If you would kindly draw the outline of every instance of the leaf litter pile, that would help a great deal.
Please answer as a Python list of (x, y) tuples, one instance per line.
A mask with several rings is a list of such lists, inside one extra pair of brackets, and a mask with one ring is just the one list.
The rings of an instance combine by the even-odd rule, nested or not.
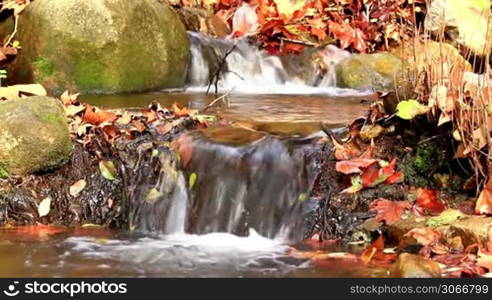
[[(477, 170), (474, 158), (487, 150), (487, 143), (480, 143), (480, 139), (468, 145), (466, 139), (457, 139), (454, 128), (459, 120), (443, 101), (456, 101), (446, 93), (436, 102), (431, 98), (415, 100), (401, 101), (393, 115), (386, 114), (382, 100), (372, 104), (366, 117), (355, 120), (349, 127), (344, 136), (336, 135), (325, 128), (328, 137), (324, 139), (327, 155), (323, 173), (316, 182), (313, 194), (319, 205), (316, 217), (311, 220), (311, 228), (307, 236), (310, 245), (316, 244), (313, 251), (302, 252), (294, 251), (293, 255), (308, 258), (320, 266), (333, 268), (336, 263), (349, 261), (356, 262), (371, 268), (382, 268), (390, 276), (408, 276), (407, 270), (423, 265), (424, 274), (410, 272), (410, 276), (434, 277), (438, 276), (459, 277), (490, 276), (492, 271), (492, 200), (490, 176), (482, 176)], [(360, 250), (331, 253), (319, 249), (322, 244), (340, 242)], [(487, 171), (489, 160), (483, 158), (481, 167)], [(452, 115), (448, 121), (442, 121), (443, 114)]]
[[(39, 238), (69, 231), (70, 229), (97, 225), (112, 228), (129, 228), (140, 221), (132, 218), (132, 211), (138, 210), (140, 205), (149, 205), (153, 203), (136, 203), (128, 199), (140, 199), (149, 200), (148, 195), (157, 192), (160, 198), (158, 178), (164, 163), (175, 169), (188, 162), (191, 156), (191, 136), (182, 133), (187, 129), (193, 129), (207, 126), (205, 117), (192, 110), (175, 105), (168, 109), (155, 102), (151, 103), (148, 108), (138, 111), (109, 111), (79, 102), (77, 96), (66, 92), (59, 99), (64, 105), (74, 146), (74, 153), (71, 162), (59, 169), (45, 174), (39, 174), (22, 177), (13, 177), (3, 181), (3, 192), (0, 196), (2, 214), (0, 220), (8, 230), (28, 230), (30, 236)], [(24, 95), (25, 86), (12, 86), (8, 92), (22, 90), (17, 96)], [(46, 91), (32, 92), (34, 86), (28, 86), (29, 95), (44, 95)]]

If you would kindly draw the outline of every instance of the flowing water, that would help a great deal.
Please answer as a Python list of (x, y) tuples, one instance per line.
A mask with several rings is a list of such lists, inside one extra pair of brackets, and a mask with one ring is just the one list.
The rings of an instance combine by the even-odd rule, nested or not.
[[(147, 178), (160, 194), (152, 205), (138, 199), (131, 199), (137, 204), (133, 212), (135, 233), (86, 230), (53, 234), (18, 234), (13, 230), (5, 229), (0, 231), (0, 258), (7, 263), (0, 270), (0, 276), (161, 276), (168, 277), (225, 276), (229, 277), (332, 276), (370, 276), (372, 271), (342, 260), (333, 260), (328, 267), (320, 268), (312, 265), (304, 259), (290, 255), (294, 249), (311, 249), (302, 242), (307, 217), (316, 207), (316, 200), (310, 199), (309, 194), (319, 167), (319, 146), (315, 141), (323, 134), (320, 129), (321, 122), (332, 128), (343, 126), (367, 110), (366, 93), (336, 88), (332, 66), (348, 54), (335, 48), (324, 49), (325, 65), (330, 66), (326, 72), (318, 72), (313, 61), (296, 58), (282, 59), (268, 55), (252, 46), (245, 40), (235, 42), (212, 39), (198, 34), (190, 33), (192, 53), (187, 89), (181, 91), (105, 96), (82, 96), (83, 101), (108, 108), (133, 109), (144, 107), (154, 100), (168, 106), (175, 102), (196, 109), (203, 109), (217, 97), (206, 93), (207, 89), (227, 94), (226, 102), (213, 107), (211, 111), (230, 121), (232, 126), (215, 126), (193, 133), (193, 153), (189, 164), (182, 170), (172, 173), (164, 166), (158, 178)], [(223, 71), (209, 88), (209, 81), (217, 72), (217, 67)], [(346, 251), (341, 246), (331, 245), (330, 251)], [(192, 176), (195, 178), (192, 188), (188, 180)], [(161, 158), (163, 166), (169, 163), (165, 158)]]

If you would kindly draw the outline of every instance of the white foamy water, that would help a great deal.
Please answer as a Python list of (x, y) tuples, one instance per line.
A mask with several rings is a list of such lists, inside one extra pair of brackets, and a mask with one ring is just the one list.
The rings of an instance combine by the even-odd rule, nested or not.
[[(322, 75), (315, 62), (309, 60), (301, 61), (288, 71), (285, 64), (279, 56), (270, 55), (256, 46), (249, 43), (246, 39), (234, 40), (220, 40), (199, 33), (189, 32), (189, 36), (191, 44), (191, 61), (188, 73), (188, 83), (187, 92), (198, 93), (208, 92), (210, 80), (217, 74), (217, 70), (221, 68), (220, 74), (217, 85), (218, 93), (258, 94), (298, 95), (303, 94), (307, 95), (348, 96), (364, 96), (372, 91), (361, 91), (336, 87), (335, 65), (351, 54), (346, 51), (337, 48), (331, 45), (319, 51), (321, 59), (328, 70)], [(211, 84), (210, 90), (215, 93), (215, 84)]]
[(84, 256), (87, 260), (106, 262), (110, 261), (122, 263), (127, 268), (132, 266), (142, 272), (142, 276), (197, 276), (201, 277), (232, 276), (261, 276), (284, 275), (306, 263), (305, 262), (288, 256), (287, 253), (290, 248), (282, 240), (268, 239), (259, 235), (252, 229), (248, 237), (241, 237), (226, 233), (214, 233), (201, 235), (179, 234), (164, 235), (157, 237), (145, 237), (134, 240), (129, 239), (101, 241), (95, 238), (85, 237), (73, 237), (66, 240), (65, 244), (71, 248), (71, 255)]

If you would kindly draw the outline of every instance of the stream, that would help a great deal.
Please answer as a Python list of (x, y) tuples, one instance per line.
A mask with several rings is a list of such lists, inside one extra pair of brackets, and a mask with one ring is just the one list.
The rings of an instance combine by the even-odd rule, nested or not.
[[(227, 103), (220, 103), (208, 112), (218, 114), (234, 126), (214, 126), (192, 133), (194, 141), (192, 157), (189, 164), (175, 176), (173, 187), (169, 186), (166, 170), (162, 171), (156, 187), (162, 195), (151, 205), (140, 199), (134, 199), (138, 204), (133, 212), (135, 232), (114, 232), (103, 229), (85, 229), (55, 234), (19, 234), (6, 228), (0, 231), (0, 258), (3, 262), (0, 276), (21, 277), (118, 277), (122, 276), (139, 277), (367, 277), (381, 270), (369, 270), (358, 264), (334, 259), (329, 266), (314, 266), (305, 259), (290, 255), (293, 251), (312, 250), (312, 246), (303, 242), (306, 216), (316, 208), (316, 200), (308, 198), (318, 167), (316, 139), (322, 136), (321, 123), (335, 129), (364, 114), (368, 106), (363, 92), (334, 88), (333, 73), (319, 74), (311, 70), (310, 75), (302, 78), (290, 75), (294, 73), (278, 58), (269, 56), (243, 41), (239, 41), (226, 61), (227, 71), (217, 84), (218, 93), (228, 93)], [(210, 57), (218, 57), (232, 47), (230, 41), (221, 41), (190, 33), (193, 54), (188, 81), (189, 87), (185, 90), (122, 95), (81, 96), (81, 101), (111, 109), (136, 109), (144, 107), (155, 100), (168, 107), (175, 102), (193, 109), (202, 109), (217, 97), (206, 93), (208, 80), (217, 61)], [(333, 244), (324, 249), (332, 252), (359, 252), (357, 248)], [(188, 190), (186, 183), (193, 173), (196, 179), (193, 189)], [(299, 64), (304, 69), (313, 67)]]

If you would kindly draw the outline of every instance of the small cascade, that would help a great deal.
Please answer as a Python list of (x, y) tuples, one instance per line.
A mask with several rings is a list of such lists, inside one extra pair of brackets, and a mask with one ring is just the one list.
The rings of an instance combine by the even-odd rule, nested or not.
[[(219, 232), (247, 236), (254, 230), (263, 237), (287, 239), (296, 241), (302, 239), (307, 213), (310, 208), (309, 192), (316, 173), (316, 149), (317, 145), (308, 139), (304, 140), (300, 139), (282, 140), (268, 135), (254, 142), (242, 146), (219, 143), (198, 135), (194, 137), (192, 158), (188, 166), (182, 171), (178, 169), (178, 161), (173, 153), (164, 150), (157, 155), (148, 151), (141, 153), (136, 165), (138, 172), (131, 188), (131, 228), (143, 231), (167, 234), (206, 234)], [(196, 175), (196, 181), (190, 189), (188, 177)]]
[(302, 238), (305, 215), (309, 205), (309, 194), (316, 168), (313, 145), (306, 141), (284, 141), (268, 136), (250, 145), (237, 147), (205, 141), (195, 142), (193, 159), (187, 171), (197, 174), (197, 184), (191, 194), (191, 207), (188, 219), (187, 232), (201, 234), (215, 232), (227, 232), (245, 237), (252, 228), (264, 237), (297, 240)]
[[(310, 50), (300, 55), (290, 55), (283, 57), (271, 55), (252, 44), (246, 39), (230, 40), (216, 39), (200, 33), (188, 32), (191, 46), (191, 62), (188, 74), (187, 91), (198, 92), (206, 91), (209, 87), (213, 93), (216, 83), (214, 79), (219, 73), (217, 84), (218, 91), (223, 93), (232, 91), (236, 93), (277, 94), (329, 94), (335, 96), (349, 94), (353, 95), (355, 91), (336, 88), (335, 65), (350, 54), (332, 45), (327, 46), (324, 50)], [(324, 72), (314, 60), (322, 61), (325, 70)]]

